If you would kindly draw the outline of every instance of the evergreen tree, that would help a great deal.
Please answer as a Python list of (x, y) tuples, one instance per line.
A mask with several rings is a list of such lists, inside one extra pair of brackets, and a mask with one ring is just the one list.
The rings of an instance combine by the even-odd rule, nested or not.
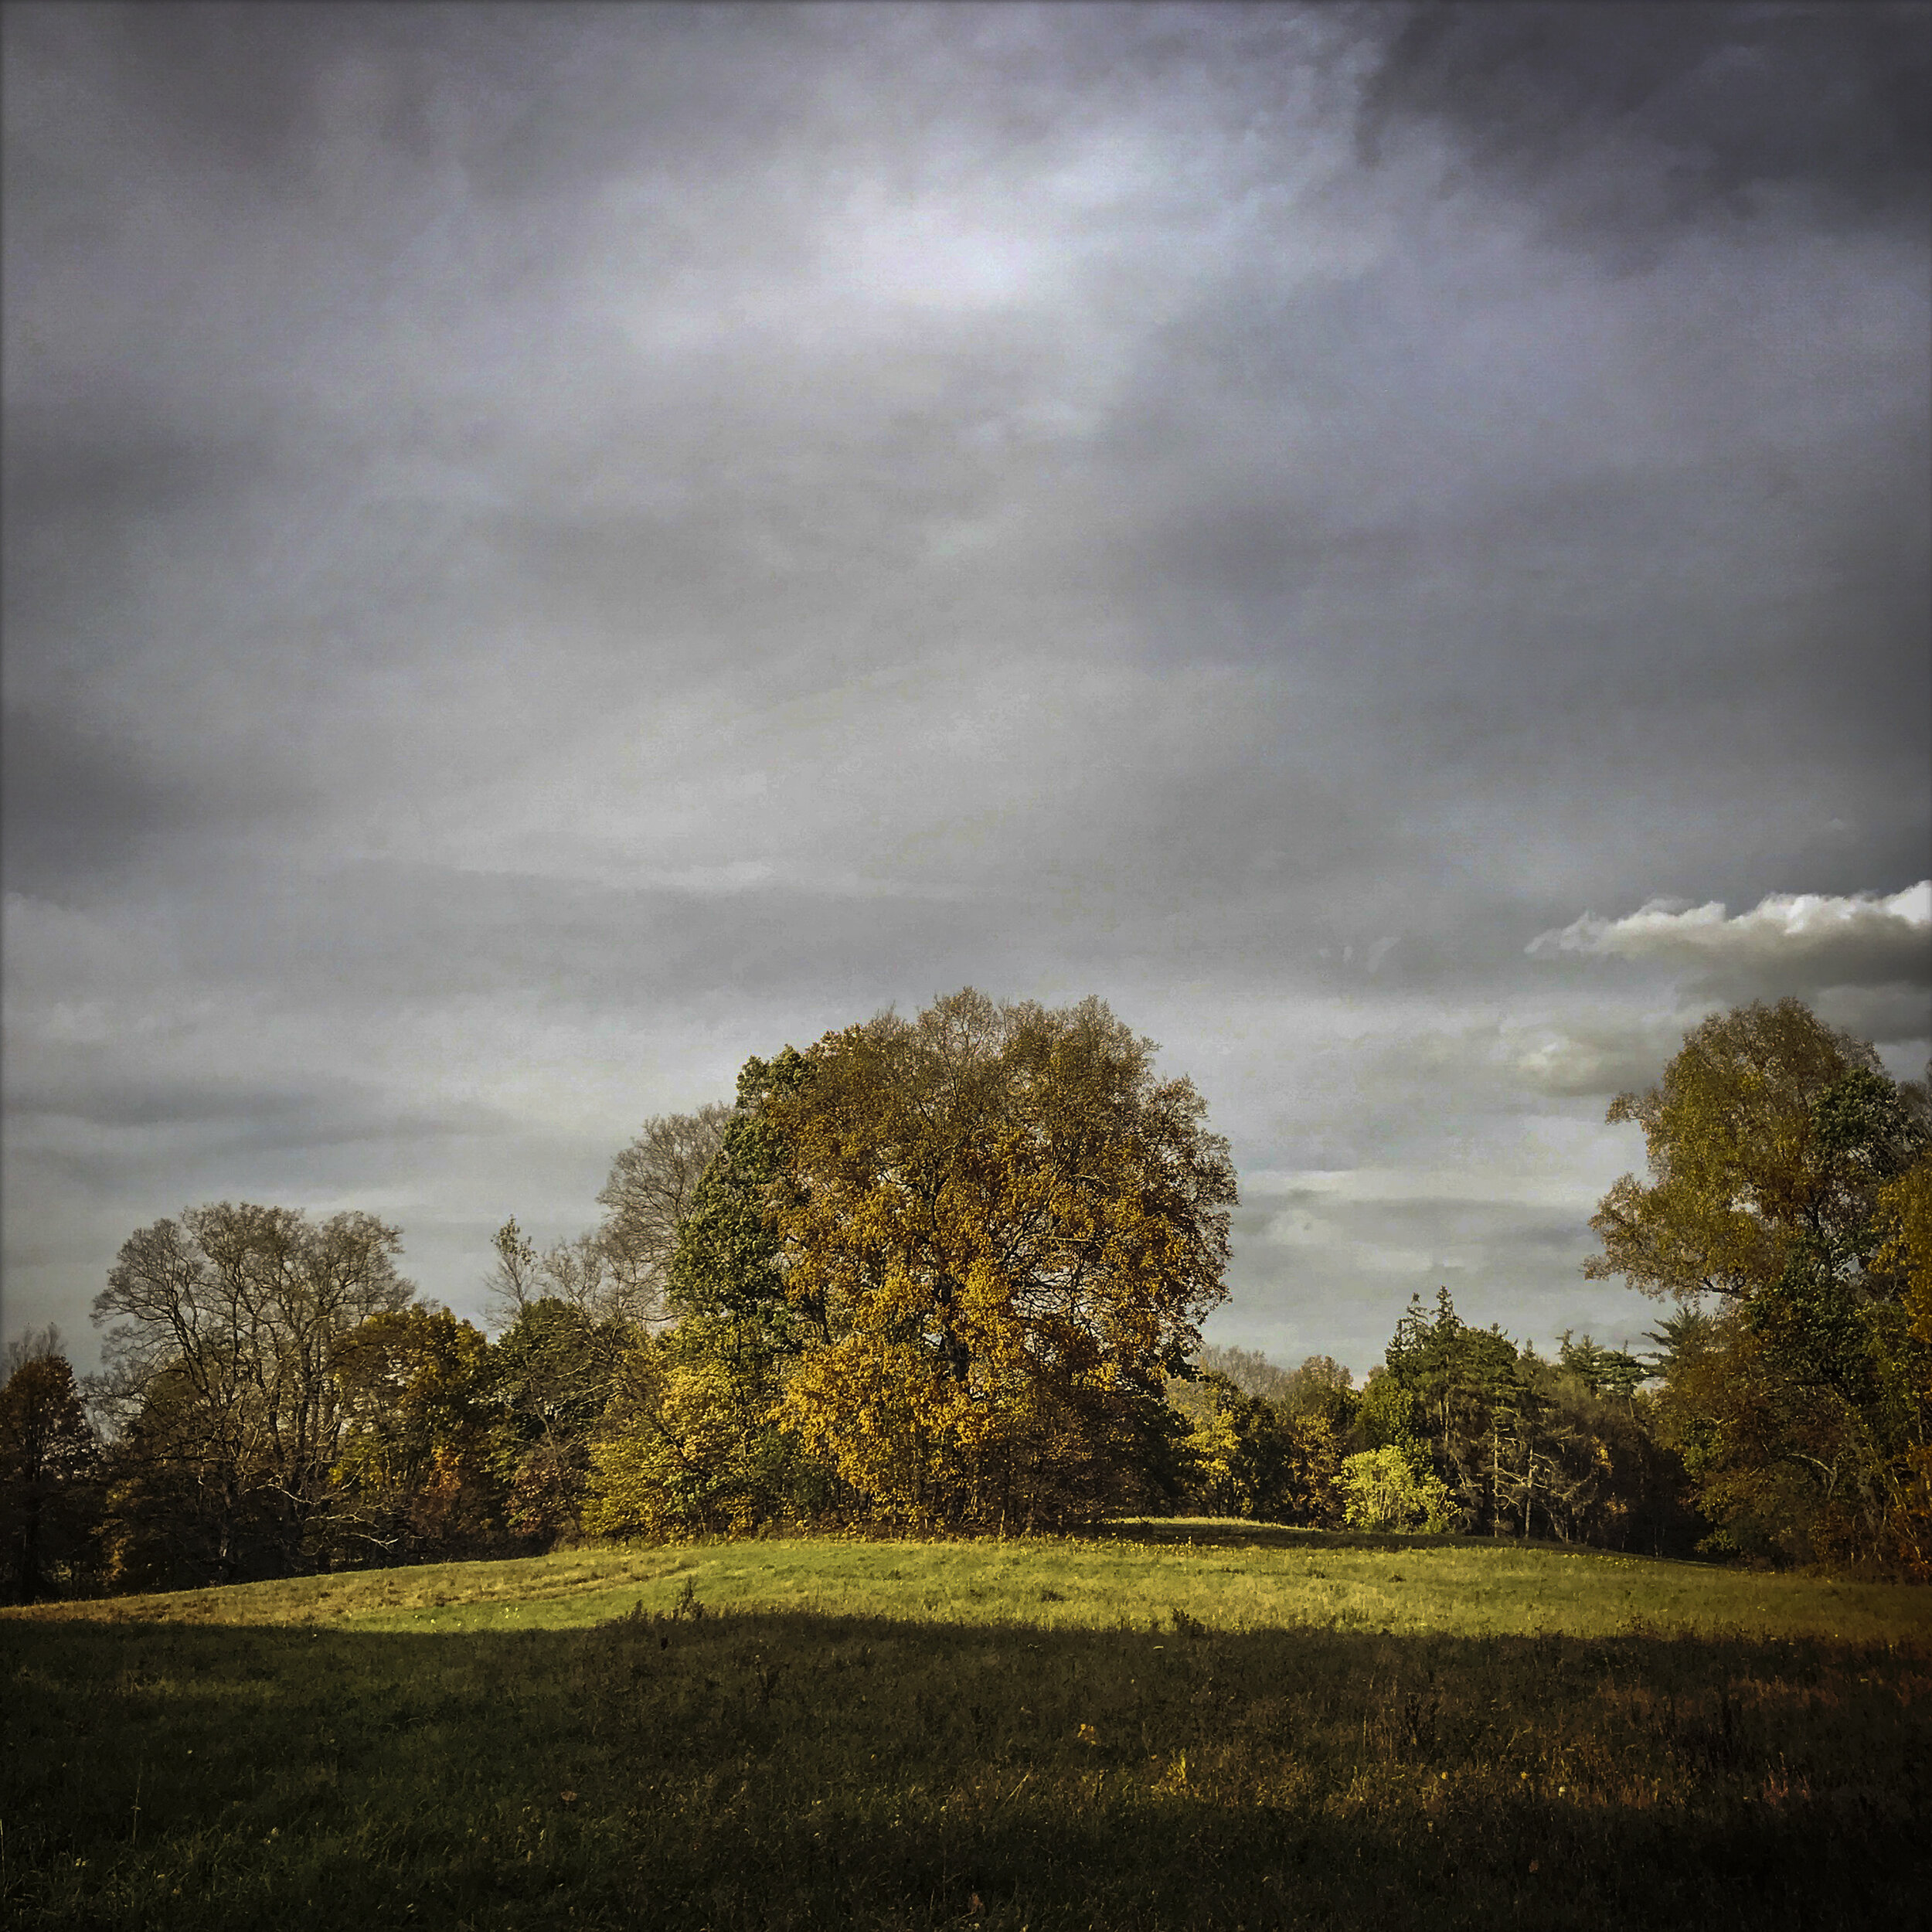
[(98, 1566), (97, 1533), (100, 1515), (100, 1447), (53, 1329), (10, 1347), (11, 1371), (0, 1391), (0, 1601), (19, 1602), (83, 1593), (93, 1584)]

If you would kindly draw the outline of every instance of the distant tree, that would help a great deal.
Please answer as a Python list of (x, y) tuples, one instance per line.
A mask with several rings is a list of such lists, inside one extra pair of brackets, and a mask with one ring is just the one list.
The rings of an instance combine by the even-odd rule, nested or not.
[(498, 1230), (492, 1239), (497, 1260), (485, 1281), (488, 1318), (492, 1327), (509, 1326), (529, 1303), (543, 1298), (546, 1291), (546, 1274), (539, 1251), (512, 1216)]
[(107, 1325), (105, 1405), (119, 1428), (111, 1458), (111, 1528), (120, 1580), (147, 1583), (219, 1581), (308, 1567), (310, 1526), (330, 1503), (330, 1475), (341, 1454), (345, 1410), (333, 1370), (342, 1340), (371, 1315), (404, 1307), (414, 1291), (394, 1267), (400, 1232), (365, 1213), (340, 1213), (319, 1224), (289, 1209), (219, 1203), (158, 1222), (129, 1237), (94, 1304), (94, 1321)]
[(528, 1303), (508, 1330), (491, 1346), (482, 1373), (488, 1398), (502, 1419), (496, 1435), (500, 1468), (507, 1486), (506, 1522), (509, 1530), (545, 1549), (577, 1532), (591, 1465), (591, 1447), (616, 1388), (621, 1363), (641, 1332), (620, 1318), (594, 1319), (581, 1305), (549, 1296)]
[(20, 1368), (32, 1362), (67, 1359), (64, 1338), (57, 1325), (49, 1324), (41, 1328), (26, 1332), (0, 1348), (0, 1386), (4, 1386)]
[(1352, 1372), (1326, 1355), (1308, 1356), (1289, 1376), (1279, 1400), (1291, 1417), (1321, 1417), (1338, 1437), (1349, 1430), (1359, 1410), (1362, 1396), (1354, 1387)]
[(1199, 1346), (1198, 1321), (1220, 1299), (1235, 1181), (1225, 1141), (1205, 1130), (1202, 1104), (1190, 1082), (1155, 1078), (1151, 1043), (1135, 1038), (1097, 999), (1053, 1012), (1034, 1005), (998, 1005), (968, 988), (908, 1022), (891, 1013), (823, 1039), (808, 1053), (809, 1077), (772, 1111), (787, 1150), (784, 1181), (772, 1198), (787, 1300), (800, 1320), (801, 1351), (787, 1378), (781, 1420), (883, 1515), (926, 1523), (1052, 1522), (1142, 1500), (1172, 1436), (1159, 1377)]
[(1501, 1507), (1512, 1512), (1524, 1510), (1530, 1534), (1540, 1529), (1561, 1541), (1580, 1541), (1610, 1549), (1638, 1549), (1653, 1554), (1685, 1554), (1708, 1528), (1689, 1506), (1685, 1473), (1681, 1460), (1660, 1437), (1655, 1398), (1628, 1386), (1631, 1358), (1621, 1355), (1607, 1376), (1600, 1375), (1602, 1355), (1586, 1339), (1572, 1346), (1570, 1360), (1549, 1363), (1526, 1349), (1518, 1366), (1524, 1392), (1515, 1409), (1519, 1444), (1505, 1459)]
[(1520, 1425), (1526, 1396), (1515, 1346), (1498, 1329), (1475, 1329), (1459, 1318), (1447, 1289), (1439, 1289), (1433, 1315), (1413, 1296), (1385, 1354), (1385, 1368), (1392, 1389), (1378, 1399), (1393, 1412), (1398, 1390), (1409, 1398), (1405, 1433), (1424, 1446), (1433, 1468), (1455, 1498), (1463, 1528), (1496, 1527), (1501, 1519), (1507, 1454), (1517, 1454), (1533, 1492), (1533, 1449)]
[(594, 1325), (614, 1321), (641, 1328), (662, 1319), (663, 1311), (658, 1281), (629, 1270), (600, 1232), (594, 1231), (560, 1241), (540, 1253), (512, 1217), (492, 1238), (498, 1260), (485, 1281), (492, 1325), (510, 1327), (537, 1301), (561, 1301), (577, 1310)]
[(1653, 1403), (1634, 1386), (1647, 1371), (1634, 1358), (1566, 1335), (1559, 1362), (1550, 1363), (1494, 1329), (1476, 1329), (1460, 1319), (1447, 1290), (1440, 1289), (1432, 1310), (1414, 1296), (1360, 1401), (1350, 1437), (1365, 1451), (1386, 1447), (1403, 1454), (1415, 1472), (1440, 1480), (1458, 1527), (1468, 1532), (1584, 1541), (1611, 1548), (1641, 1547), (1657, 1553), (1688, 1548), (1695, 1520), (1685, 1508), (1682, 1465), (1659, 1438)]
[(1421, 1397), (1379, 1362), (1370, 1369), (1355, 1410), (1352, 1434), (1363, 1450), (1394, 1446), (1406, 1453), (1426, 1454), (1423, 1440), (1427, 1420)]
[(1226, 1345), (1202, 1345), (1194, 1358), (1199, 1369), (1209, 1374), (1221, 1376), (1247, 1395), (1278, 1401), (1286, 1398), (1292, 1383), (1292, 1373), (1260, 1352)]
[(566, 1302), (597, 1325), (621, 1322), (640, 1330), (662, 1326), (668, 1320), (668, 1276), (682, 1224), (692, 1206), (699, 1182), (715, 1158), (734, 1110), (724, 1104), (710, 1104), (691, 1114), (654, 1117), (617, 1156), (597, 1201), (607, 1212), (599, 1228), (540, 1250), (512, 1218), (493, 1236), (496, 1260), (486, 1283), (493, 1321), (508, 1328), (536, 1301)]
[(1893, 1564), (1932, 1574), (1932, 1496), (1925, 1464), (1932, 1415), (1927, 1340), (1914, 1332), (1910, 1257), (1900, 1213), (1932, 1154), (1932, 1115), (1923, 1084), (1892, 1081), (1869, 1045), (1825, 1025), (1798, 1000), (1742, 1006), (1693, 1029), (1655, 1089), (1617, 1097), (1608, 1118), (1638, 1123), (1645, 1134), (1651, 1182), (1620, 1179), (1592, 1222), (1604, 1247), (1584, 1267), (1594, 1277), (1620, 1274), (1642, 1291), (1704, 1310), (1708, 1324), (1669, 1369), (1658, 1404), (1661, 1427), (1683, 1455), (1703, 1510), (1719, 1526), (1712, 1546), (1780, 1556)]
[(1716, 1325), (1713, 1315), (1693, 1305), (1685, 1305), (1659, 1318), (1657, 1328), (1646, 1332), (1644, 1338), (1655, 1345), (1655, 1352), (1641, 1359), (1648, 1380), (1668, 1380), (1679, 1373), (1685, 1364), (1701, 1349), (1711, 1345)]
[(90, 1586), (97, 1566), (100, 1495), (99, 1480), (100, 1449), (56, 1330), (49, 1328), (9, 1345), (0, 1393), (0, 1601), (31, 1602), (45, 1597), (80, 1594)]
[(332, 1475), (335, 1499), (328, 1524), (331, 1551), (339, 1560), (383, 1562), (425, 1556), (468, 1557), (489, 1554), (501, 1543), (512, 1452), (501, 1410), (492, 1400), (486, 1339), (480, 1331), (445, 1309), (413, 1306), (376, 1315), (345, 1336), (335, 1352), (335, 1373), (346, 1413), (342, 1452)]
[(667, 1313), (670, 1270), (684, 1222), (696, 1203), (699, 1185), (717, 1156), (737, 1110), (727, 1103), (711, 1103), (691, 1114), (658, 1116), (646, 1121), (638, 1136), (617, 1155), (598, 1200), (607, 1212), (597, 1238), (631, 1298), (630, 1317), (640, 1323), (662, 1320)]
[(1179, 1445), (1185, 1463), (1181, 1505), (1196, 1513), (1313, 1526), (1332, 1526), (1341, 1521), (1342, 1500), (1336, 1486), (1341, 1460), (1340, 1440), (1325, 1410), (1316, 1406), (1294, 1413), (1284, 1403), (1247, 1393), (1223, 1375), (1209, 1372), (1168, 1384), (1168, 1399), (1188, 1420), (1190, 1431)]
[(1576, 1377), (1590, 1395), (1631, 1399), (1649, 1373), (1640, 1359), (1626, 1352), (1611, 1350), (1596, 1343), (1587, 1333), (1578, 1339), (1566, 1328), (1559, 1338), (1558, 1361), (1562, 1369)]
[(1345, 1501), (1338, 1481), (1345, 1458), (1344, 1437), (1327, 1412), (1319, 1409), (1288, 1413), (1281, 1465), (1279, 1519), (1305, 1527), (1328, 1528), (1339, 1527), (1344, 1519)]

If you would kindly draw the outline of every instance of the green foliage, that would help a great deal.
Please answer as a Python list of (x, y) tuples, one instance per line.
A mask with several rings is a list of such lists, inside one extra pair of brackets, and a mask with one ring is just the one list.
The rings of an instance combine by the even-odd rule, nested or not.
[(668, 1537), (747, 1532), (778, 1522), (822, 1519), (846, 1501), (831, 1475), (805, 1461), (793, 1441), (771, 1424), (772, 1382), (716, 1345), (716, 1327), (704, 1318), (689, 1318), (676, 1332), (641, 1340), (623, 1362), (601, 1437), (591, 1449), (593, 1473), (583, 1523), (591, 1535)]
[(1420, 1395), (1378, 1364), (1365, 1384), (1355, 1418), (1355, 1433), (1367, 1448), (1393, 1447), (1405, 1449), (1419, 1446), (1427, 1420)]
[(530, 1301), (489, 1350), (487, 1371), (489, 1398), (501, 1414), (499, 1466), (508, 1488), (506, 1526), (543, 1547), (578, 1532), (591, 1464), (591, 1446), (614, 1391), (621, 1364), (637, 1332), (621, 1319), (597, 1320), (581, 1307), (555, 1296)]
[(1362, 1396), (1354, 1387), (1351, 1371), (1326, 1355), (1308, 1356), (1287, 1378), (1286, 1387), (1278, 1400), (1290, 1417), (1319, 1418), (1338, 1436), (1347, 1432), (1355, 1423)]
[(753, 1056), (740, 1071), (736, 1108), (723, 1129), (718, 1152), (697, 1184), (689, 1215), (679, 1223), (668, 1274), (670, 1307), (677, 1315), (713, 1324), (717, 1346), (748, 1370), (764, 1371), (796, 1351), (797, 1314), (787, 1302), (780, 1241), (769, 1215), (771, 1195), (786, 1170), (787, 1151), (781, 1128), (773, 1116), (773, 1104), (798, 1094), (811, 1070), (804, 1057), (789, 1046), (770, 1062)]
[(94, 1583), (99, 1562), (98, 1533), (102, 1501), (99, 1478), (100, 1446), (77, 1390), (71, 1366), (60, 1349), (57, 1333), (51, 1329), (9, 1348), (9, 1372), (0, 1391), (0, 1602), (23, 1602), (83, 1593)]
[(1932, 1157), (1926, 1087), (1889, 1080), (1869, 1046), (1826, 1026), (1797, 1000), (1737, 1008), (1693, 1029), (1653, 1090), (1618, 1097), (1608, 1117), (1644, 1128), (1651, 1181), (1619, 1180), (1593, 1222), (1604, 1244), (1585, 1272), (1622, 1274), (1638, 1288), (1702, 1308), (1703, 1327), (1672, 1345), (1658, 1405), (1660, 1433), (1684, 1458), (1702, 1510), (1717, 1526), (1712, 1546), (1785, 1560), (1876, 1563), (1932, 1577), (1932, 1340), (1915, 1332), (1912, 1254), (1901, 1213)]
[[(1253, 1521), (1326, 1526), (1340, 1523), (1342, 1504), (1336, 1483), (1341, 1462), (1340, 1440), (1325, 1407), (1315, 1405), (1294, 1413), (1284, 1403), (1247, 1393), (1224, 1376), (1209, 1372), (1189, 1382), (1169, 1383), (1168, 1399), (1192, 1425), (1180, 1446), (1186, 1462), (1182, 1507), (1192, 1512)], [(1292, 1379), (1284, 1375), (1280, 1386), (1291, 1389)]]
[(1398, 1532), (1422, 1530), (1438, 1533), (1451, 1528), (1454, 1515), (1447, 1486), (1431, 1472), (1420, 1468), (1400, 1448), (1392, 1446), (1357, 1453), (1342, 1461), (1337, 1482), (1343, 1500), (1344, 1519), (1350, 1528), (1372, 1531)]
[(665, 1536), (733, 1531), (825, 1515), (845, 1499), (832, 1474), (811, 1461), (774, 1420), (786, 1368), (799, 1349), (801, 1315), (787, 1299), (779, 1241), (767, 1206), (785, 1169), (785, 1144), (770, 1111), (774, 1100), (798, 1093), (808, 1074), (805, 1059), (789, 1046), (770, 1062), (753, 1057), (740, 1071), (736, 1107), (722, 1128), (717, 1152), (694, 1189), (668, 1267), (668, 1301), (677, 1324), (665, 1335), (639, 1338), (622, 1361), (594, 1448), (585, 1526), (594, 1533)]
[[(1644, 1292), (1689, 1301), (1706, 1293), (1743, 1300), (1774, 1286), (1800, 1253), (1811, 1253), (1832, 1271), (1861, 1275), (1880, 1242), (1879, 1191), (1913, 1167), (1932, 1139), (1926, 1087), (1890, 1081), (1869, 1044), (1826, 1026), (1799, 1002), (1786, 998), (1771, 1008), (1757, 1002), (1709, 1019), (1689, 1033), (1656, 1088), (1614, 1100), (1607, 1117), (1643, 1128), (1652, 1179), (1646, 1186), (1627, 1175), (1611, 1189), (1592, 1222), (1604, 1246), (1584, 1271), (1598, 1279), (1620, 1274)], [(1884, 1296), (1888, 1287), (1875, 1278), (1868, 1291)]]
[(1489, 1536), (1545, 1536), (1612, 1548), (1688, 1551), (1705, 1527), (1685, 1506), (1684, 1471), (1672, 1448), (1661, 1440), (1652, 1403), (1636, 1387), (1646, 1370), (1633, 1356), (1565, 1335), (1556, 1364), (1517, 1347), (1497, 1329), (1477, 1330), (1461, 1321), (1445, 1288), (1431, 1310), (1413, 1297), (1379, 1369), (1364, 1390), (1352, 1434), (1363, 1448), (1392, 1448), (1443, 1485), (1457, 1526)]
[(1631, 1400), (1648, 1374), (1645, 1364), (1637, 1357), (1624, 1351), (1614, 1351), (1597, 1345), (1587, 1334), (1574, 1340), (1572, 1331), (1566, 1330), (1560, 1338), (1558, 1362), (1563, 1369), (1577, 1378), (1590, 1395)]
[(335, 1372), (349, 1413), (344, 1447), (332, 1475), (338, 1500), (329, 1518), (328, 1550), (335, 1562), (392, 1561), (433, 1553), (454, 1556), (485, 1554), (500, 1544), (505, 1505), (503, 1469), (512, 1451), (499, 1407), (491, 1398), (488, 1343), (481, 1332), (445, 1309), (414, 1307), (374, 1316), (342, 1339), (335, 1352)]

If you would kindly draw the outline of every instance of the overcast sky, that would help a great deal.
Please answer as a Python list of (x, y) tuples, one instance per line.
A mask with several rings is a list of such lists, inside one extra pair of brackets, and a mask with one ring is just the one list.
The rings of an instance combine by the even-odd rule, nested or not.
[(1243, 1177), (1230, 1295), (1212, 1338), (1368, 1368), (1414, 1291), (1546, 1346), (1566, 1326), (1640, 1345), (1653, 1305), (1579, 1274), (1595, 1201), (1643, 1148), (1603, 1114), (1718, 1006), (1796, 993), (1916, 1075), (1932, 1036), (1929, 40), (1923, 6), (1095, 7), (41, 6), (4, 11), (5, 1333), (56, 1321), (91, 1363), (88, 1305), (129, 1233), (208, 1199), (370, 1209), (398, 1223), (423, 1292), (480, 1314), (491, 1232), (511, 1214), (543, 1242), (586, 1229), (612, 1158), (648, 1116), (728, 1096), (743, 1059), (961, 987), (1057, 1003), (1097, 992), (1200, 1087)]

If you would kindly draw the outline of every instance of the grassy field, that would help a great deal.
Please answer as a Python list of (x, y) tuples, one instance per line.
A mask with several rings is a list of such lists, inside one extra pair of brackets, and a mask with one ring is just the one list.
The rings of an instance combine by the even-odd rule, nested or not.
[(1932, 1594), (1450, 1539), (1372, 1539), (1221, 1524), (1162, 1522), (1085, 1539), (931, 1544), (813, 1539), (575, 1553), (524, 1563), (444, 1565), (0, 1615), (0, 1920), (29, 1927), (1866, 1927), (1917, 1923), (1932, 1871)]

